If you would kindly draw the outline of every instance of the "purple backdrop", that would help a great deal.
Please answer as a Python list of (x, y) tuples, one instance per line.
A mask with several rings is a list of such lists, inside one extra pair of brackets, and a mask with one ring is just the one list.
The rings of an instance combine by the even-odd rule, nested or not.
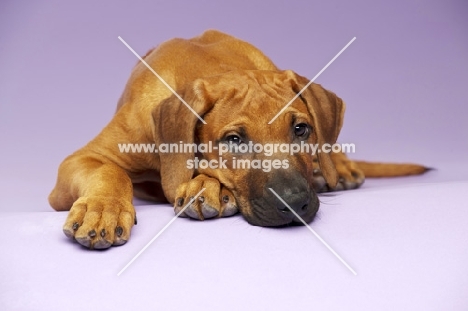
[[(28, 1), (1, 0), (0, 5), (0, 227), (3, 233), (0, 244), (0, 310), (15, 310), (153, 309), (176, 310), (281, 310), (467, 310), (468, 270), (466, 193), (468, 188), (468, 132), (466, 91), (468, 83), (468, 6), (465, 1), (406, 0), (310, 1), (205, 0), (197, 1)], [(311, 78), (353, 37), (358, 39), (316, 80), (344, 99), (348, 107), (340, 142), (355, 142), (358, 151), (352, 158), (375, 160), (417, 162), (439, 169), (423, 176), (366, 181), (362, 189), (321, 197), (322, 207), (312, 225), (359, 273), (355, 278), (303, 227), (272, 229), (249, 226), (240, 216), (203, 222), (178, 219), (120, 279), (115, 275), (174, 215), (168, 206), (138, 206), (139, 220), (127, 245), (102, 252), (90, 252), (69, 242), (60, 230), (67, 213), (54, 213), (47, 203), (47, 195), (54, 185), (58, 166), (64, 158), (93, 138), (110, 119), (136, 58), (116, 37), (121, 36), (140, 54), (163, 41), (175, 37), (192, 37), (210, 28), (216, 28), (246, 40), (259, 47), (283, 69), (291, 69)]]
[(219, 29), (251, 42), (260, 48), (282, 68), (291, 69), (311, 78), (353, 37), (358, 39), (316, 80), (345, 99), (348, 108), (340, 141), (356, 143), (358, 152), (353, 157), (377, 160), (407, 160), (437, 167), (443, 166), (443, 162), (464, 161), (468, 153), (466, 92), (468, 66), (467, 5), (462, 1), (292, 1), (245, 1), (143, 1), (121, 2), (108, 1), (71, 3), (60, 1), (36, 1), (27, 5), (12, 1), (3, 1), (0, 5), (0, 137), (2, 152), (0, 166), (0, 210), (49, 211), (46, 197), (54, 184), (57, 167), (63, 158), (90, 140), (111, 118), (117, 101), (136, 58), (116, 37), (121, 36), (141, 55), (156, 44), (173, 37), (192, 37), (209, 28)]

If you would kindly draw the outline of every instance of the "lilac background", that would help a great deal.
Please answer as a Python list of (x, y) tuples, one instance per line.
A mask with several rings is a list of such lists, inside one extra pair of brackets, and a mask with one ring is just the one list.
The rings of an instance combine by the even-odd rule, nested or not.
[[(160, 305), (165, 310), (203, 307), (207, 310), (221, 309), (276, 308), (362, 310), (371, 309), (466, 310), (468, 289), (466, 212), (468, 133), (466, 88), (468, 80), (468, 6), (465, 1), (260, 1), (252, 0), (230, 1), (44, 1), (24, 2), (0, 1), (0, 228), (10, 236), (0, 240), (0, 249), (7, 250), (0, 258), (0, 309), (29, 310), (78, 309), (101, 305), (101, 309), (132, 307), (139, 310)], [(122, 279), (116, 279), (115, 273), (173, 217), (169, 207), (139, 206), (140, 221), (128, 246), (90, 253), (67, 242), (59, 229), (67, 214), (52, 212), (46, 198), (55, 183), (57, 167), (64, 158), (93, 138), (111, 118), (136, 58), (116, 37), (121, 36), (140, 54), (161, 42), (174, 37), (192, 37), (209, 28), (216, 28), (248, 41), (260, 48), (282, 69), (291, 69), (311, 78), (353, 37), (358, 38), (316, 81), (344, 98), (348, 108), (340, 141), (356, 143), (358, 159), (417, 162), (439, 169), (426, 175), (418, 177), (366, 181), (362, 189), (321, 198), (324, 203), (314, 227), (358, 269), (359, 277), (354, 278), (332, 258), (304, 228), (278, 231), (250, 226), (239, 217), (207, 222), (176, 221), (171, 233), (164, 234)], [(86, 297), (80, 304), (69, 306), (78, 297)]]
[(0, 170), (0, 210), (50, 211), (46, 198), (55, 181), (57, 168), (62, 159), (92, 139), (110, 119), (136, 58), (116, 37), (121, 35), (140, 55), (162, 41), (175, 37), (192, 37), (209, 28), (217, 28), (254, 43), (284, 69), (291, 69), (311, 78), (355, 35), (358, 39), (316, 80), (345, 99), (348, 108), (340, 141), (356, 143), (358, 152), (354, 158), (377, 160), (413, 161), (440, 168), (447, 162), (464, 161), (468, 154), (468, 131), (466, 93), (468, 65), (468, 42), (466, 38), (468, 6), (464, 1), (294, 1), (217, 1), (82, 1), (73, 3), (61, 1), (37, 1), (26, 4), (13, 1), (2, 1), (0, 5), (0, 128), (1, 155)]

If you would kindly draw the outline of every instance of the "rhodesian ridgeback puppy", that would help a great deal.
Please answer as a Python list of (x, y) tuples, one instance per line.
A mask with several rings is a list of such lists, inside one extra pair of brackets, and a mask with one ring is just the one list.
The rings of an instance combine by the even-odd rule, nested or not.
[[(173, 39), (148, 52), (144, 59), (175, 91), (176, 95), (165, 85), (141, 62), (135, 66), (119, 102), (117, 110), (112, 120), (91, 142), (65, 159), (59, 168), (57, 184), (49, 196), (50, 205), (57, 210), (71, 210), (63, 228), (65, 235), (90, 248), (99, 249), (126, 243), (137, 218), (131, 198), (136, 197), (173, 203), (176, 214), (189, 204), (181, 215), (199, 220), (233, 215), (239, 211), (250, 224), (261, 226), (281, 226), (300, 222), (295, 215), (274, 195), (273, 190), (306, 222), (312, 221), (319, 207), (316, 192), (357, 188), (363, 183), (365, 175), (384, 176), (418, 174), (425, 171), (424, 167), (416, 165), (376, 165), (350, 161), (343, 153), (278, 152), (270, 156), (260, 152), (240, 152), (239, 146), (316, 144), (322, 146), (335, 143), (342, 126), (345, 104), (338, 96), (317, 84), (312, 84), (300, 93), (309, 80), (289, 70), (280, 70), (259, 50), (250, 44), (218, 31), (211, 30), (191, 39)], [(163, 145), (167, 144), (212, 145), (214, 149), (194, 152), (120, 152), (118, 145), (126, 143)], [(294, 97), (293, 102), (270, 124), (273, 117)], [(233, 146), (220, 157), (219, 149)], [(234, 167), (241, 160), (252, 165)], [(192, 200), (203, 189), (203, 193)]]

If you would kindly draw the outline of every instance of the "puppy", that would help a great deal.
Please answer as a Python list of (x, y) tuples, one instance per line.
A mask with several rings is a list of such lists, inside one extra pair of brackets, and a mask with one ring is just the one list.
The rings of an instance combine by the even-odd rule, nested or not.
[[(62, 230), (67, 236), (90, 248), (101, 249), (123, 244), (129, 239), (132, 227), (137, 221), (132, 196), (153, 200), (171, 202), (178, 214), (188, 204), (181, 216), (202, 219), (231, 216), (239, 211), (250, 224), (261, 226), (281, 226), (300, 222), (291, 209), (306, 222), (312, 221), (320, 205), (315, 192), (358, 188), (363, 182), (365, 174), (373, 176), (397, 176), (423, 173), (427, 169), (419, 165), (375, 164), (350, 161), (342, 152), (320, 152), (335, 143), (343, 123), (345, 104), (336, 94), (314, 83), (302, 90), (310, 81), (292, 71), (278, 69), (269, 58), (251, 44), (218, 31), (211, 30), (191, 39), (173, 39), (149, 51), (133, 70), (110, 123), (88, 144), (65, 159), (59, 169), (57, 183), (49, 197), (50, 205), (57, 210), (71, 210)], [(187, 145), (194, 147), (188, 152), (124, 152), (118, 147), (130, 143), (157, 147)], [(285, 146), (318, 146), (318, 152), (282, 152)], [(253, 151), (254, 146), (277, 148), (275, 153)], [(212, 146), (207, 150), (203, 149), (198, 146)], [(167, 85), (153, 73), (160, 75)], [(155, 71), (148, 70), (146, 63)], [(286, 202), (288, 208), (276, 195)]]

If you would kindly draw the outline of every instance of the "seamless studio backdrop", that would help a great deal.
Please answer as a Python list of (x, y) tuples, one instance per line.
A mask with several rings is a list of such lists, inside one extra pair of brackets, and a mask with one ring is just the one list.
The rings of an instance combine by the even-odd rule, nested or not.
[[(467, 230), (466, 192), (468, 188), (468, 108), (466, 92), (468, 65), (468, 6), (465, 1), (369, 1), (245, 1), (43, 1), (25, 2), (8, 0), (0, 2), (0, 224), (9, 237), (0, 240), (0, 247), (5, 251), (0, 260), (0, 310), (70, 310), (91, 306), (148, 309), (277, 309), (285, 307), (350, 310), (359, 309), (464, 310), (468, 309)], [(304, 228), (268, 229), (249, 226), (240, 216), (201, 223), (178, 219), (122, 277), (116, 277), (117, 272), (174, 216), (171, 206), (136, 201), (140, 222), (126, 246), (102, 252), (89, 252), (67, 241), (60, 229), (67, 214), (52, 211), (46, 199), (55, 182), (58, 166), (65, 157), (91, 140), (111, 119), (118, 99), (137, 59), (119, 40), (119, 35), (140, 55), (162, 42), (175, 37), (189, 38), (200, 34), (207, 29), (218, 29), (254, 44), (283, 69), (291, 69), (312, 79), (354, 36), (355, 41), (316, 81), (342, 98), (347, 104), (344, 126), (338, 141), (357, 145), (353, 159), (419, 163), (436, 169), (423, 176), (380, 180), (368, 180), (360, 189), (324, 197), (319, 216), (311, 225), (359, 271), (355, 278)], [(79, 305), (70, 305), (71, 297), (89, 297)], [(96, 285), (104, 295), (89, 295)], [(62, 285), (79, 278), (71, 290)]]

